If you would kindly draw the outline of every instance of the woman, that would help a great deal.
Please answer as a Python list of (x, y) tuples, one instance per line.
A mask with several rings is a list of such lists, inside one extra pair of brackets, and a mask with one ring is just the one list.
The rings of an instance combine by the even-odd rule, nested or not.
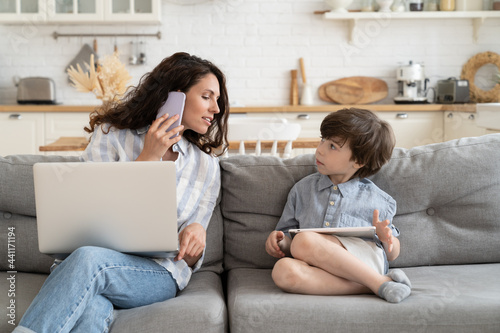
[[(53, 270), (14, 332), (106, 332), (111, 322), (114, 307), (123, 308), (132, 308), (166, 300), (174, 297), (178, 291), (184, 289), (189, 281), (192, 273), (201, 267), (205, 247), (206, 231), (220, 188), (220, 173), (217, 158), (213, 155), (216, 148), (227, 146), (227, 120), (229, 113), (227, 92), (223, 73), (210, 62), (185, 53), (176, 53), (162, 61), (154, 70), (143, 77), (139, 85), (129, 92), (121, 103), (109, 103), (93, 114), (87, 131), (92, 134), (91, 140), (81, 159), (85, 161), (175, 161), (177, 178), (179, 252), (175, 259), (153, 259), (135, 256), (97, 247), (83, 247), (76, 250)], [(170, 91), (180, 91), (186, 94), (185, 107), (181, 125), (166, 132), (178, 117), (165, 115), (156, 119), (157, 112), (165, 101)]]

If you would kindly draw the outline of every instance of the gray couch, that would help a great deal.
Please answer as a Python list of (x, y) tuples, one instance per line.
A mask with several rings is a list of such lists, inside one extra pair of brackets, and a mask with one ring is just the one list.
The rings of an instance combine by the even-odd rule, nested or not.
[[(207, 260), (199, 273), (195, 273), (189, 286), (175, 299), (132, 310), (118, 310), (111, 332), (305, 332), (500, 332), (500, 133), (476, 138), (468, 138), (406, 150), (397, 147), (390, 162), (372, 180), (397, 200), (398, 208), (394, 223), (401, 231), (402, 254), (390, 266), (402, 268), (413, 282), (412, 295), (400, 304), (390, 304), (373, 295), (337, 296), (304, 296), (284, 293), (275, 286), (270, 275), (275, 259), (265, 253), (264, 242), (277, 223), (290, 189), (298, 180), (315, 171), (314, 157), (306, 154), (286, 161), (272, 157), (236, 156), (221, 160), (222, 178), (222, 192), (208, 231)], [(18, 320), (45, 279), (51, 259), (38, 253), (31, 169), (32, 162), (68, 159), (60, 157), (13, 156), (0, 159), (0, 194), (1, 244), (7, 244), (7, 227), (15, 226), (16, 238), (16, 315)], [(9, 331), (7, 312), (9, 281), (2, 277), (0, 281), (1, 311), (0, 332)], [(9, 271), (6, 246), (0, 246), (0, 270)]]

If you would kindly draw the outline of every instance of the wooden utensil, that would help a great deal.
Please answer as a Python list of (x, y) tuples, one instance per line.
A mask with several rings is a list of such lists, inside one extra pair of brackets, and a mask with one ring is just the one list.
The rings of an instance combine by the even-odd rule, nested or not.
[(310, 85), (307, 81), (305, 70), (304, 62), (303, 58), (300, 58), (299, 60), (302, 79), (303, 84), (302, 87), (302, 94), (300, 100), (300, 104), (303, 105), (312, 105), (313, 103), (313, 96), (312, 89)]
[(303, 58), (300, 58), (299, 60), (301, 73), (302, 79), (303, 84), (306, 84), (307, 82), (305, 71), (304, 61)]
[(341, 104), (369, 104), (386, 98), (388, 94), (388, 88), (386, 82), (380, 79), (369, 77), (357, 76), (359, 77), (348, 77), (328, 82), (320, 86), (318, 93), (320, 98), (325, 101)]
[(297, 74), (297, 70), (291, 70), (291, 84), (290, 101), (290, 105), (298, 105), (299, 100), (298, 93), (298, 87)]

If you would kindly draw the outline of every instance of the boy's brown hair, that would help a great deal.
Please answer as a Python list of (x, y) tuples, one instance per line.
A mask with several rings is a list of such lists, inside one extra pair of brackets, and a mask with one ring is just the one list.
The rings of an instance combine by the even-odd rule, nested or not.
[(327, 139), (335, 138), (344, 140), (344, 145), (347, 141), (352, 152), (352, 160), (359, 164), (363, 165), (355, 174), (353, 177), (366, 178), (378, 172), (383, 165), (388, 162), (391, 157), (395, 144), (395, 139), (393, 131), (390, 125), (385, 121), (380, 119), (372, 112), (368, 110), (355, 108), (347, 108), (329, 114), (325, 117), (320, 126), (320, 130), (322, 138)]

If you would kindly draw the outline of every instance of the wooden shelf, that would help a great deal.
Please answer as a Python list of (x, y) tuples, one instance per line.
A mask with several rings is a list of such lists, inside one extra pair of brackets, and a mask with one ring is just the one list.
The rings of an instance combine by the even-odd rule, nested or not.
[(356, 33), (357, 25), (359, 20), (376, 20), (380, 22), (387, 21), (394, 19), (473, 19), (473, 31), (474, 41), (477, 42), (479, 30), (482, 25), (487, 18), (500, 18), (500, 11), (427, 11), (423, 11), (421, 12), (352, 12), (344, 13), (326, 12), (322, 15), (325, 19), (336, 20), (349, 20), (349, 41), (352, 45)]

